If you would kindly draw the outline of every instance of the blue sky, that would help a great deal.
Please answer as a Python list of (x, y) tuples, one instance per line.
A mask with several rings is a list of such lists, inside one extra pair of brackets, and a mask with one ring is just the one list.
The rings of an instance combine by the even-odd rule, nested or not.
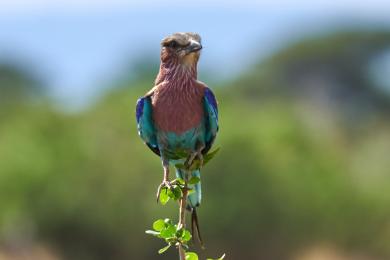
[(134, 60), (144, 56), (155, 58), (158, 63), (159, 42), (165, 35), (178, 31), (194, 31), (201, 34), (205, 48), (203, 51), (200, 66), (200, 75), (212, 75), (216, 80), (235, 76), (252, 63), (291, 41), (311, 33), (342, 26), (383, 26), (390, 27), (390, 3), (385, 1), (356, 2), (347, 0), (330, 3), (330, 1), (259, 1), (213, 1), (212, 4), (203, 0), (187, 4), (182, 1), (150, 1), (138, 2), (118, 0), (107, 1), (87, 0), (56, 0), (12, 0), (0, 2), (0, 59), (14, 59), (33, 67), (46, 78), (51, 90), (51, 94), (63, 103), (82, 104), (98, 93), (109, 82), (117, 77), (126, 73), (126, 66)]

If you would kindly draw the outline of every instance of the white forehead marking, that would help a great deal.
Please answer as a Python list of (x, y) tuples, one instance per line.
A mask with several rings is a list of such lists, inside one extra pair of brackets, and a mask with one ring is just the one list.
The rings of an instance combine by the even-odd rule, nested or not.
[(190, 40), (190, 44), (193, 44), (197, 45), (201, 44), (197, 41), (191, 38)]

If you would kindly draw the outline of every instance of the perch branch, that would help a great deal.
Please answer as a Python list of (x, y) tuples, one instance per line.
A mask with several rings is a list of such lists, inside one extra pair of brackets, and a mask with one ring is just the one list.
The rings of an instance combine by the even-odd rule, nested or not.
[[(182, 190), (182, 196), (180, 200), (179, 219), (178, 227), (181, 228), (185, 228), (186, 222), (185, 217), (187, 200), (188, 190), (187, 184), (187, 180), (185, 180), (185, 184), (183, 189)], [(181, 243), (179, 243), (178, 248), (179, 252), (180, 260), (185, 260), (185, 251)]]

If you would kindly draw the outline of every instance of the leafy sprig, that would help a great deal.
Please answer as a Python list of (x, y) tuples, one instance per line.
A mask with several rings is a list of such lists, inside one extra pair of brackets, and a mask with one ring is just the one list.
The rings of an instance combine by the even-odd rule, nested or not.
[[(196, 253), (187, 251), (189, 248), (188, 243), (192, 237), (191, 233), (181, 225), (173, 223), (171, 219), (168, 218), (164, 219), (158, 219), (152, 223), (152, 230), (146, 230), (146, 234), (152, 235), (165, 241), (166, 246), (158, 250), (159, 255), (167, 251), (170, 247), (174, 246), (183, 248), (185, 253), (185, 260), (198, 260), (199, 258)], [(159, 200), (162, 205), (166, 205), (170, 199), (178, 201), (183, 199), (183, 193), (190, 195), (193, 190), (188, 187), (188, 185), (194, 185), (200, 182), (200, 177), (193, 176), (188, 180), (184, 180), (180, 178), (177, 178), (170, 182), (170, 187), (163, 187), (160, 194)], [(203, 156), (203, 161), (198, 159), (194, 159), (191, 165), (186, 167), (184, 164), (176, 164), (174, 167), (188, 171), (193, 171), (199, 169), (211, 160), (216, 155), (219, 150), (219, 147), (215, 150)], [(184, 151), (180, 151), (172, 154), (171, 158), (180, 159), (184, 159), (189, 155)], [(220, 258), (215, 259), (207, 258), (207, 260), (222, 260), (226, 257), (224, 253)]]
[(158, 253), (161, 254), (168, 250), (172, 245), (176, 245), (180, 244), (186, 248), (188, 248), (188, 243), (191, 239), (191, 233), (186, 229), (182, 227), (178, 227), (178, 224), (173, 224), (172, 220), (168, 219), (162, 220), (164, 219), (157, 219), (153, 224), (153, 230), (147, 230), (146, 233), (165, 240), (167, 245), (159, 250)]

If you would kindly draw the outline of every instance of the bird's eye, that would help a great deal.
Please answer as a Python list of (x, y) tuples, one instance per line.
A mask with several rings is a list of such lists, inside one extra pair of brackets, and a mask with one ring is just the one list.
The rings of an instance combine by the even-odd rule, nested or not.
[(172, 41), (168, 43), (168, 47), (173, 48), (174, 48), (178, 47), (178, 43), (177, 42), (173, 40), (174, 41)]

